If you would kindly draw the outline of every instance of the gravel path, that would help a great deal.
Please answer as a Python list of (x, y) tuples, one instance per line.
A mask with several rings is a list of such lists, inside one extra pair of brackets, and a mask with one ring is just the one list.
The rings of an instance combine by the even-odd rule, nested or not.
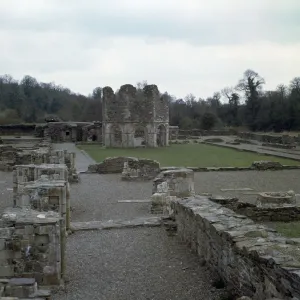
[(71, 216), (71, 221), (101, 221), (113, 219), (131, 219), (137, 217), (150, 215), (150, 203), (118, 203), (118, 200), (130, 200), (135, 199), (139, 200), (151, 198), (152, 190), (152, 182), (137, 183), (121, 181), (120, 174), (113, 175), (85, 174), (80, 174), (80, 183), (71, 186), (71, 206), (73, 210)]
[(142, 229), (127, 229), (106, 231), (82, 232), (69, 237), (67, 247), (68, 258), (67, 262), (68, 272), (68, 283), (65, 291), (53, 296), (53, 300), (153, 300), (207, 300), (220, 299), (220, 292), (212, 287), (211, 281), (214, 277), (211, 272), (201, 265), (197, 256), (191, 252), (187, 246), (180, 243), (177, 238), (168, 236), (163, 228), (152, 228)]

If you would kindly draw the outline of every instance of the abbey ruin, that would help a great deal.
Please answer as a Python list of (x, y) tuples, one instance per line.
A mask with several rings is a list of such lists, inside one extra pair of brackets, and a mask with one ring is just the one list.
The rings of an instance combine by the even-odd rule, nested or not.
[[(145, 86), (143, 90), (137, 90), (131, 85), (123, 85), (116, 93), (109, 87), (103, 88), (103, 122), (50, 122), (46, 124), (0, 126), (0, 300), (45, 299), (49, 300), (98, 299), (147, 299), (218, 300), (223, 299), (246, 300), (300, 300), (300, 243), (299, 232), (294, 233), (296, 237), (277, 231), (278, 224), (284, 223), (285, 228), (297, 228), (300, 218), (299, 164), (285, 164), (275, 159), (288, 158), (300, 162), (299, 136), (258, 134), (228, 130), (208, 131), (191, 130), (184, 131), (175, 126), (169, 126), (168, 104), (155, 85)], [(121, 151), (137, 153), (163, 153), (167, 158), (177, 149), (176, 161), (184, 157), (184, 149), (195, 147), (196, 151), (209, 147), (214, 159), (211, 166), (194, 165), (182, 166), (167, 165), (158, 159), (127, 156), (114, 156), (95, 161), (88, 152), (89, 146), (95, 153), (103, 151)], [(271, 156), (270, 160), (251, 161), (242, 166), (218, 166), (216, 151), (223, 148), (231, 149), (234, 156), (245, 152)]]

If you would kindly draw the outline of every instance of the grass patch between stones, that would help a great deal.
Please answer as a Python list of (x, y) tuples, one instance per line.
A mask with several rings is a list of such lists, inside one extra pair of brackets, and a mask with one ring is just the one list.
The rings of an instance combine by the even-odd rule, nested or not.
[(78, 148), (87, 152), (95, 161), (99, 162), (103, 161), (106, 157), (125, 156), (153, 159), (159, 161), (162, 166), (172, 166), (195, 167), (250, 167), (253, 161), (263, 160), (272, 161), (277, 161), (284, 165), (299, 165), (300, 162), (294, 160), (264, 155), (260, 155), (255, 153), (239, 151), (233, 149), (204, 144), (192, 144), (178, 145), (174, 144), (168, 147), (156, 148), (105, 148), (98, 145), (78, 145)]
[(287, 223), (283, 222), (274, 222), (272, 225), (272, 227), (278, 231), (281, 235), (291, 238), (300, 238), (300, 221), (294, 221), (296, 222), (291, 222)]

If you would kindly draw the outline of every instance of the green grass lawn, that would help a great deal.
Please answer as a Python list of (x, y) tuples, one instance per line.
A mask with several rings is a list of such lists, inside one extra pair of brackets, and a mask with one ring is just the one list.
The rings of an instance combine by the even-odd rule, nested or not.
[(98, 145), (78, 145), (79, 148), (86, 151), (95, 161), (100, 162), (108, 157), (123, 156), (128, 156), (140, 158), (147, 158), (156, 160), (160, 162), (162, 166), (172, 166), (195, 167), (247, 167), (251, 165), (253, 161), (261, 160), (276, 161), (286, 165), (299, 165), (300, 163), (293, 160), (280, 158), (271, 156), (259, 155), (255, 153), (245, 152), (235, 150), (211, 145), (201, 144), (186, 144), (184, 145), (174, 145), (164, 148), (104, 148)]
[(291, 238), (300, 238), (300, 222), (298, 221), (294, 222), (290, 222), (288, 223), (280, 222), (274, 222), (274, 224), (272, 227), (278, 231), (281, 235)]

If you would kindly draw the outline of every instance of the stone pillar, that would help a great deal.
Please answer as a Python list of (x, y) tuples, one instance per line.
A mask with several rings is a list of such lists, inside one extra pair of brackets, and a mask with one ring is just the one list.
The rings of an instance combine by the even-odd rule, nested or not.
[(194, 188), (194, 171), (187, 169), (174, 169), (176, 170), (163, 171), (154, 179), (153, 184), (153, 194), (151, 197), (151, 212), (154, 213), (172, 214), (171, 203), (179, 198), (187, 197), (195, 195)]
[(170, 196), (175, 196), (179, 198), (187, 197), (195, 195), (194, 186), (194, 173), (192, 170), (183, 168), (181, 169), (177, 169), (164, 171), (159, 174), (154, 180), (154, 191), (155, 193), (157, 189), (157, 185), (165, 181), (168, 185), (168, 188)]
[(51, 212), (43, 213), (31, 210), (27, 210), (14, 208), (10, 208), (3, 213), (1, 221), (4, 227), (1, 228), (1, 233), (5, 238), (6, 242), (4, 245), (4, 249), (0, 249), (1, 265), (0, 278), (15, 277), (30, 277), (35, 279), (37, 283), (46, 286), (60, 285), (62, 277), (62, 267), (64, 263), (62, 260), (62, 255), (65, 251), (65, 248), (62, 249), (62, 244), (61, 227), (64, 226), (63, 221), (58, 214)]
[(21, 197), (19, 197), (17, 201), (16, 206), (22, 208), (29, 208), (34, 210), (43, 212), (52, 211), (57, 213), (63, 218), (65, 225), (65, 231), (70, 228), (70, 222), (69, 218), (70, 212), (67, 213), (67, 209), (70, 209), (70, 204), (66, 202), (71, 198), (67, 197), (68, 191), (67, 182), (62, 180), (50, 180), (46, 175), (42, 175), (41, 179), (34, 182), (26, 184), (23, 189), (23, 193)]

